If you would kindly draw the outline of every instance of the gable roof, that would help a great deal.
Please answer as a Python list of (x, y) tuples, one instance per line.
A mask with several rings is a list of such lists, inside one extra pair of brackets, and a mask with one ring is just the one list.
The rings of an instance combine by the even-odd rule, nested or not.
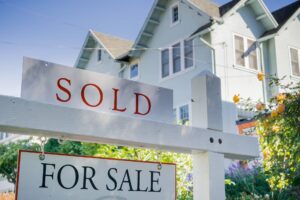
[(285, 6), (273, 12), (272, 13), (272, 14), (276, 20), (279, 26), (276, 28), (271, 30), (264, 33), (263, 36), (271, 35), (277, 33), (299, 9), (300, 7), (300, 2), (299, 0), (295, 2)]
[[(145, 21), (143, 26), (140, 31), (136, 40), (133, 46), (134, 49), (141, 49), (141, 51), (135, 51), (130, 53), (131, 56), (137, 55), (141, 54), (143, 49), (148, 47), (146, 45), (151, 38), (154, 33), (155, 28), (157, 27), (160, 22), (159, 20), (162, 13), (166, 11), (166, 6), (168, 2), (167, 0), (155, 0), (151, 9)], [(205, 13), (212, 18), (216, 18), (220, 17), (219, 10), (219, 6), (211, 1), (212, 0), (182, 0), (178, 2), (184, 3), (188, 3), (196, 9), (200, 11)]]
[[(265, 27), (267, 31), (269, 31), (277, 28), (278, 24), (276, 20), (267, 8), (263, 1), (264, 0), (232, 0), (219, 7), (219, 13), (222, 20), (231, 14), (229, 13), (231, 12), (235, 12), (241, 7), (246, 6), (250, 6), (253, 10), (256, 16), (256, 20), (261, 22)], [(212, 21), (199, 28), (197, 31), (192, 34), (192, 36), (199, 34), (206, 29), (211, 28), (215, 23), (216, 25), (216, 21)]]
[(76, 62), (75, 67), (82, 68), (84, 68), (88, 61), (94, 49), (96, 48), (97, 44), (100, 44), (109, 54), (113, 59), (117, 59), (121, 56), (128, 53), (130, 50), (133, 44), (133, 42), (128, 40), (102, 33), (91, 30), (89, 30), (89, 31), (83, 46), (79, 55)]
[(115, 59), (127, 53), (131, 48), (134, 42), (124, 39), (114, 36), (108, 35), (100, 32), (92, 31), (91, 29), (91, 32), (105, 49), (108, 51), (111, 56)]
[(201, 10), (209, 15), (209, 16), (214, 17), (220, 17), (219, 6), (210, 0), (187, 0), (188, 2), (192, 4), (200, 10)]
[(222, 16), (228, 12), (230, 10), (238, 3), (239, 3), (240, 0), (231, 0), (233, 1), (229, 1), (229, 2), (224, 4), (219, 8), (220, 16)]

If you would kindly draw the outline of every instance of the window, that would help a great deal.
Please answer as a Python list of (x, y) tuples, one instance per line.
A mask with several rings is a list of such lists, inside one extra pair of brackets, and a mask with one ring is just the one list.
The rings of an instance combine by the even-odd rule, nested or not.
[(161, 52), (161, 58), (162, 70), (161, 74), (162, 72), (162, 78), (163, 78), (169, 75), (169, 49), (166, 49)]
[(177, 43), (171, 46), (171, 48), (167, 48), (161, 51), (161, 70), (160, 68), (161, 74), (161, 78), (165, 78), (167, 77), (191, 68), (194, 67), (194, 57), (193, 40), (185, 40), (183, 41), (177, 42)]
[(182, 125), (188, 124), (187, 123), (189, 120), (189, 106), (187, 105), (183, 105), (185, 106), (181, 106), (179, 109), (179, 119), (181, 124), (182, 122)]
[(185, 69), (192, 67), (194, 65), (193, 61), (194, 63), (193, 54), (193, 40), (186, 40), (188, 41), (184, 41), (184, 59)]
[(243, 67), (254, 70), (258, 70), (258, 65), (257, 48), (256, 41), (253, 40), (246, 37), (235, 35), (234, 36), (234, 41), (235, 61), (235, 65)]
[(300, 72), (299, 57), (300, 57), (299, 54), (299, 50), (294, 48), (290, 48), (290, 56), (292, 71), (292, 75), (296, 76), (300, 76)]
[(239, 36), (235, 36), (235, 61), (237, 65), (241, 66), (245, 66), (244, 49), (244, 43), (243, 38)]
[(174, 24), (178, 22), (179, 20), (179, 9), (178, 5), (174, 5), (172, 8), (172, 13), (171, 20), (172, 24)]
[(256, 42), (252, 40), (248, 39), (247, 41), (249, 54), (248, 58), (249, 60), (249, 68), (256, 70), (258, 69), (257, 59), (256, 46)]
[(102, 57), (102, 50), (100, 48), (98, 51), (98, 61), (101, 61)]
[(181, 71), (181, 54), (180, 43), (178, 43), (172, 46), (172, 51), (173, 67), (173, 73), (177, 73), (177, 72)]
[(137, 79), (138, 77), (139, 72), (138, 68), (138, 64), (135, 64), (131, 66), (130, 69), (130, 79)]

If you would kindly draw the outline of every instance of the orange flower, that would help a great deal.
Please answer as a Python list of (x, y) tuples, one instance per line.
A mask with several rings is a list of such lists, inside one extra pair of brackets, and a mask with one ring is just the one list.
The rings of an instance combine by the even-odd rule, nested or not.
[(286, 98), (286, 94), (282, 93), (279, 93), (276, 97), (277, 102), (282, 103)]
[(278, 115), (278, 114), (277, 110), (273, 110), (271, 113), (271, 117), (277, 117)]
[(265, 77), (265, 74), (261, 72), (260, 71), (257, 75), (257, 77), (259, 81), (263, 81)]
[(238, 95), (234, 95), (233, 100), (234, 103), (237, 104), (240, 102), (240, 96)]
[(264, 103), (260, 103), (260, 102), (256, 104), (256, 108), (259, 112), (260, 111), (264, 109), (266, 108), (264, 107), (266, 107)]
[(281, 103), (282, 104), (278, 104), (278, 105), (277, 109), (276, 109), (279, 114), (283, 113), (285, 110), (285, 105)]
[(275, 133), (279, 132), (280, 128), (278, 125), (275, 125), (272, 127), (272, 131), (276, 132)]
[(270, 152), (268, 150), (264, 150), (263, 153), (263, 155), (264, 159), (268, 159), (269, 155), (270, 157)]

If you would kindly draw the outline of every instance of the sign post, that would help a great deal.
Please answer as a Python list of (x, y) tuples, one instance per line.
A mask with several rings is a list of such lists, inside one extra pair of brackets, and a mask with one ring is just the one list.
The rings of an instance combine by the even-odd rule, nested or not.
[[(221, 89), (220, 79), (211, 73), (207, 72), (203, 72), (192, 80), (192, 97), (193, 101), (192, 106), (193, 113), (192, 118), (192, 125), (196, 127), (204, 128), (217, 131), (222, 132), (222, 112)], [(193, 196), (194, 200), (201, 200), (205, 199), (212, 200), (221, 200), (225, 199), (225, 183), (224, 160), (224, 155), (216, 152), (193, 152), (193, 167), (194, 187)], [(215, 138), (211, 137), (209, 142), (213, 145), (222, 145), (225, 141), (221, 138)]]
[[(106, 112), (98, 112), (92, 109), (77, 109), (71, 106), (64, 106), (45, 102), (38, 99), (26, 99), (12, 97), (0, 96), (0, 131), (50, 137), (64, 139), (139, 147), (149, 148), (193, 154), (194, 175), (193, 179), (194, 183), (194, 200), (225, 200), (224, 171), (224, 158), (237, 159), (244, 160), (253, 159), (259, 156), (258, 139), (254, 137), (241, 136), (236, 134), (222, 133), (222, 112), (220, 88), (220, 80), (208, 72), (195, 77), (192, 83), (192, 104), (193, 108), (192, 117), (192, 127), (180, 126), (151, 119), (140, 117), (134, 117)], [(65, 91), (65, 95), (69, 95)], [(83, 88), (86, 83), (83, 83)]]

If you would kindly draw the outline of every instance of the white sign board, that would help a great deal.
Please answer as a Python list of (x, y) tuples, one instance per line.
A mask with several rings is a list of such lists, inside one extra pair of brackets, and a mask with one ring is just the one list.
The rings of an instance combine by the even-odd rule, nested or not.
[(51, 200), (144, 200), (176, 200), (176, 164), (162, 164), (161, 170), (157, 167), (159, 163), (99, 158), (95, 157), (88, 157), (52, 154), (45, 153), (45, 160), (40, 160), (38, 152), (19, 151), (19, 158), (16, 197), (17, 200), (32, 200), (36, 199)]
[(168, 123), (173, 123), (173, 94), (172, 90), (136, 82), (94, 72), (68, 67), (56, 64), (24, 57), (23, 66), (23, 70), (21, 96), (23, 98), (44, 103), (64, 106), (82, 109), (87, 109), (98, 112), (103, 112), (146, 119)]

